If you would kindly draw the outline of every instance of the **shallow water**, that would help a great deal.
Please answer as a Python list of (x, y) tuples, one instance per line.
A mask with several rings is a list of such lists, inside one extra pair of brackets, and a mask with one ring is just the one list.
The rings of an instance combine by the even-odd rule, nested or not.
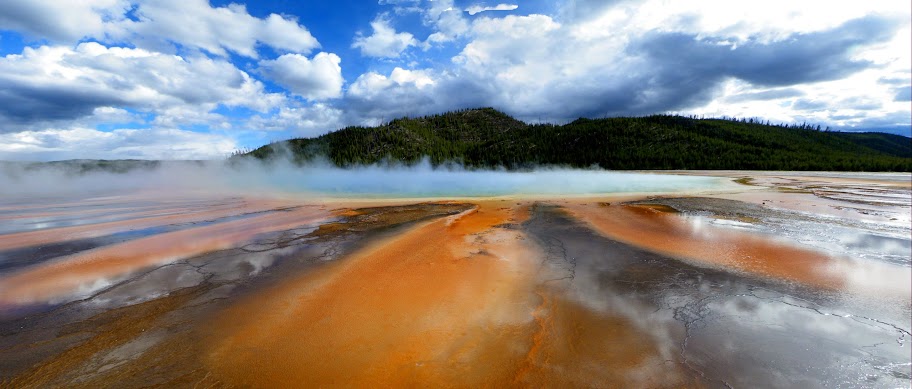
[(222, 196), (226, 193), (254, 196), (273, 196), (279, 194), (296, 196), (380, 198), (453, 197), (478, 197), (512, 195), (576, 195), (622, 193), (693, 192), (727, 187), (730, 180), (718, 177), (662, 174), (557, 168), (528, 171), (480, 170), (467, 170), (460, 167), (432, 167), (427, 161), (411, 166), (372, 166), (341, 169), (331, 165), (315, 165), (299, 166), (280, 162), (272, 165), (255, 163), (232, 166), (224, 164), (185, 165), (166, 165), (158, 169), (120, 174), (99, 173), (79, 176), (48, 170), (9, 175), (0, 174), (0, 185), (7, 195), (0, 199), (0, 217), (7, 210), (29, 205), (21, 199), (70, 202), (76, 199), (95, 201), (105, 197), (114, 199), (121, 195), (133, 195), (144, 192), (153, 196), (164, 191)]
[(482, 197), (512, 195), (584, 195), (617, 193), (692, 192), (723, 188), (729, 180), (712, 177), (692, 176), (565, 169), (541, 170), (528, 172), (480, 171), (433, 169), (428, 166), (420, 165), (415, 167), (388, 169), (376, 167), (356, 168), (345, 170), (336, 169), (308, 168), (292, 174), (291, 179), (286, 175), (267, 175), (261, 178), (260, 184), (291, 192), (310, 192), (341, 197), (360, 196), (395, 198), (410, 197)]
[[(769, 176), (770, 187), (734, 185), (729, 178), (595, 172), (479, 173), (455, 172), (416, 177), (365, 170), (334, 177), (305, 174), (323, 183), (295, 183), (271, 198), (245, 196), (243, 192), (131, 191), (122, 186), (108, 197), (97, 194), (6, 197), (0, 210), (0, 387), (257, 386), (518, 386), (715, 387), (726, 386), (807, 387), (850, 386), (904, 387), (912, 383), (912, 356), (909, 351), (912, 310), (912, 272), (908, 221), (911, 203), (878, 201), (880, 194), (857, 206), (872, 182)], [(780, 192), (785, 184), (797, 189), (827, 186), (827, 192)], [(386, 197), (402, 195), (440, 198), (430, 202)], [(890, 198), (901, 200), (908, 189), (893, 186)], [(373, 200), (339, 199), (362, 196)]]
[(902, 386), (908, 382), (908, 349), (903, 347), (909, 335), (907, 324), (902, 329), (881, 323), (878, 319), (844, 313), (846, 304), (833, 296), (832, 291), (806, 287), (799, 284), (770, 282), (748, 276), (692, 265), (601, 237), (551, 207), (541, 207), (528, 223), (529, 233), (544, 245), (558, 248), (555, 261), (566, 263), (566, 293), (584, 305), (604, 314), (622, 316), (651, 337), (663, 360), (676, 360), (686, 373), (695, 374), (707, 382), (737, 387), (744, 386), (779, 387), (788, 386), (819, 387), (869, 382), (884, 386)]

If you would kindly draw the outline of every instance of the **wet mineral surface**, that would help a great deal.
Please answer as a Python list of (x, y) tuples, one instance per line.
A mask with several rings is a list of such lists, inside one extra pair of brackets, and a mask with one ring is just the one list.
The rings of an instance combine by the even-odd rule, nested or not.
[(467, 386), (528, 387), (908, 387), (912, 382), (912, 271), (909, 185), (854, 177), (768, 176), (741, 181), (743, 189), (690, 195), (633, 195), (578, 198), (532, 197), (377, 201), (124, 196), (49, 202), (24, 199), (0, 204), (0, 387), (112, 387)]

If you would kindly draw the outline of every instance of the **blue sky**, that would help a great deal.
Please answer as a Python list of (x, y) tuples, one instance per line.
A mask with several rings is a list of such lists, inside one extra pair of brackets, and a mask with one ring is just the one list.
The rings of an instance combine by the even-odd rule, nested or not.
[(527, 121), (567, 122), (576, 118), (671, 113), (690, 115), (752, 117), (775, 122), (808, 122), (848, 131), (876, 130), (910, 135), (912, 116), (912, 33), (910, 4), (894, 0), (848, 1), (643, 1), (543, 0), (495, 1), (434, 0), (322, 1), (90, 0), (78, 2), (47, 0), (13, 0), (0, 3), (0, 160), (50, 160), (83, 158), (207, 159), (223, 157), (237, 148), (253, 148), (274, 140), (315, 136), (349, 125), (374, 125), (397, 117), (432, 114), (456, 109), (491, 106)]

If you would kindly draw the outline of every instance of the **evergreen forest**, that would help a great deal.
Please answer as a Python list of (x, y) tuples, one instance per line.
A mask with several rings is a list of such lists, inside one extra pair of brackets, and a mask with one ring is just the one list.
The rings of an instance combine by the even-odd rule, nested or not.
[(718, 170), (912, 171), (912, 143), (908, 137), (883, 133), (834, 132), (811, 125), (775, 125), (750, 119), (708, 119), (667, 115), (576, 120), (566, 124), (526, 124), (492, 108), (455, 111), (437, 115), (414, 118), (401, 118), (376, 127), (353, 126), (312, 138), (302, 138), (273, 143), (248, 152), (239, 152), (231, 159), (254, 158), (269, 160), (289, 153), (295, 162), (302, 163), (324, 158), (341, 167), (394, 162), (414, 164), (427, 157), (434, 166), (455, 162), (471, 169), (485, 168), (528, 169), (539, 166), (594, 167), (617, 170), (677, 169)]

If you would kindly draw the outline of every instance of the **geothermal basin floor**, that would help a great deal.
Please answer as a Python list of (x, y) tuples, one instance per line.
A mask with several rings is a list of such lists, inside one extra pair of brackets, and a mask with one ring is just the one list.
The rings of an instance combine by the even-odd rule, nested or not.
[(912, 381), (912, 357), (909, 346), (912, 316), (908, 184), (851, 178), (765, 174), (748, 180), (730, 172), (744, 184), (743, 189), (698, 194), (598, 196), (569, 198), (525, 196), (444, 200), (351, 200), (128, 196), (0, 205), (0, 387), (97, 387), (182, 386), (205, 387), (373, 386), (622, 387), (808, 387), (845, 386), (908, 387)]

